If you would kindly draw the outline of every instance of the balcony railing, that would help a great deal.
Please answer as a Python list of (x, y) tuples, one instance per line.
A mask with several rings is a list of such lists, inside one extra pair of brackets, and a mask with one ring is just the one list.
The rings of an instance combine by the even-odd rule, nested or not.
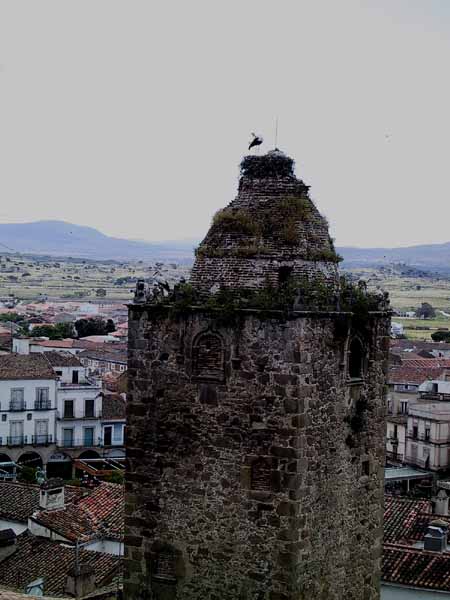
[(6, 439), (6, 445), (11, 447), (12, 446), (22, 446), (28, 443), (28, 439), (27, 436), (22, 435), (20, 436), (8, 436)]
[(11, 401), (9, 405), (9, 410), (15, 412), (21, 411), (25, 411), (26, 409), (26, 405), (25, 401)]
[(50, 410), (51, 408), (51, 403), (48, 399), (48, 401), (35, 401), (34, 405), (34, 409), (37, 410)]
[(63, 448), (71, 448), (94, 447), (103, 446), (101, 437), (95, 438), (89, 438), (83, 437), (85, 438), (76, 438), (57, 440), (56, 443), (57, 446)]
[(60, 448), (74, 449), (83, 448), (104, 447), (106, 448), (123, 446), (125, 442), (114, 440), (111, 444), (106, 444), (101, 437), (95, 438), (79, 438), (55, 440), (52, 435), (34, 435), (10, 436), (0, 437), (0, 447), (12, 447), (35, 446), (47, 446), (53, 444)]
[(73, 413), (62, 413), (62, 415), (59, 411), (57, 414), (57, 419), (62, 420), (92, 420), (99, 419), (103, 418), (101, 412), (97, 412), (97, 414), (85, 414), (79, 415), (72, 412)]
[(441, 393), (433, 392), (421, 392), (420, 394), (420, 398), (423, 399), (432, 400), (449, 401), (450, 399), (450, 394)]
[(407, 463), (418, 466), (425, 469), (430, 467), (429, 466), (429, 458), (422, 458), (414, 457), (410, 455), (405, 455), (405, 457), (404, 461)]
[(52, 442), (53, 437), (52, 435), (48, 435), (42, 434), (44, 435), (33, 435), (32, 438), (32, 444), (36, 446), (39, 445), (44, 445), (46, 446), (53, 443)]

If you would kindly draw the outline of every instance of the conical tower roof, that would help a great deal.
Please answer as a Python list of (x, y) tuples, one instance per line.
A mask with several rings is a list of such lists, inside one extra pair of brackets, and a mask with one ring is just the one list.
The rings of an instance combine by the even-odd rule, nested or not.
[(196, 251), (196, 258), (191, 276), (191, 284), (202, 293), (214, 293), (222, 287), (232, 289), (254, 289), (263, 287), (268, 284), (276, 285), (292, 275), (312, 278), (317, 275), (335, 285), (338, 279), (337, 265), (338, 259), (328, 231), (327, 221), (319, 212), (309, 197), (309, 187), (294, 176), (294, 160), (278, 150), (274, 150), (263, 156), (245, 156), (241, 164), (241, 174), (237, 197), (225, 208), (217, 212), (206, 236)]

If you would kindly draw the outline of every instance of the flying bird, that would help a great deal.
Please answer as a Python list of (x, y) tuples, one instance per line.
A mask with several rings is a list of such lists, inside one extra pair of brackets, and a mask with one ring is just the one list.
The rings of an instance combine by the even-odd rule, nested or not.
[(254, 147), (261, 145), (263, 142), (263, 138), (258, 136), (254, 133), (252, 133), (253, 139), (249, 145), (248, 149), (250, 150), (253, 146)]

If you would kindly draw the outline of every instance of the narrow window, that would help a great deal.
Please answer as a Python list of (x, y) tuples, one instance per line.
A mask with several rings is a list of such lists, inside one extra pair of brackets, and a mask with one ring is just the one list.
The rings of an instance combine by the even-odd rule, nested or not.
[(271, 491), (271, 469), (269, 465), (266, 460), (262, 459), (257, 459), (253, 464), (251, 468), (251, 489), (257, 491)]
[(156, 556), (155, 573), (156, 578), (170, 582), (176, 582), (175, 557), (173, 553), (169, 552), (161, 552)]
[(72, 400), (65, 400), (64, 403), (64, 418), (73, 418), (74, 416), (74, 401)]
[(364, 353), (362, 345), (358, 338), (353, 338), (351, 342), (350, 342), (348, 366), (349, 377), (352, 379), (360, 379), (363, 375)]
[(94, 399), (86, 399), (85, 402), (85, 417), (90, 417), (90, 418), (95, 416), (94, 413)]
[(72, 383), (74, 384), (78, 384), (79, 380), (78, 374), (78, 370), (73, 370), (72, 373)]
[(35, 410), (46, 410), (50, 408), (49, 395), (49, 388), (36, 388)]
[(293, 268), (289, 266), (283, 266), (278, 269), (278, 281), (279, 285), (282, 285), (288, 283), (289, 279), (290, 279), (292, 274)]
[(18, 411), (25, 410), (24, 389), (22, 388), (11, 389), (10, 404), (10, 411)]
[(193, 348), (193, 370), (194, 376), (203, 379), (223, 381), (224, 375), (224, 351), (221, 339), (217, 334), (202, 334), (196, 341)]

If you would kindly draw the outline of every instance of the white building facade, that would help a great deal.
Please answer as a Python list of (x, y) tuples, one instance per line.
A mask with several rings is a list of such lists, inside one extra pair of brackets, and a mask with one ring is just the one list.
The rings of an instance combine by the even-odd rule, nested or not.
[(56, 391), (57, 387), (56, 378), (37, 377), (33, 379), (19, 379), (0, 380), (0, 443), (2, 447), (36, 446), (47, 445), (55, 442)]

